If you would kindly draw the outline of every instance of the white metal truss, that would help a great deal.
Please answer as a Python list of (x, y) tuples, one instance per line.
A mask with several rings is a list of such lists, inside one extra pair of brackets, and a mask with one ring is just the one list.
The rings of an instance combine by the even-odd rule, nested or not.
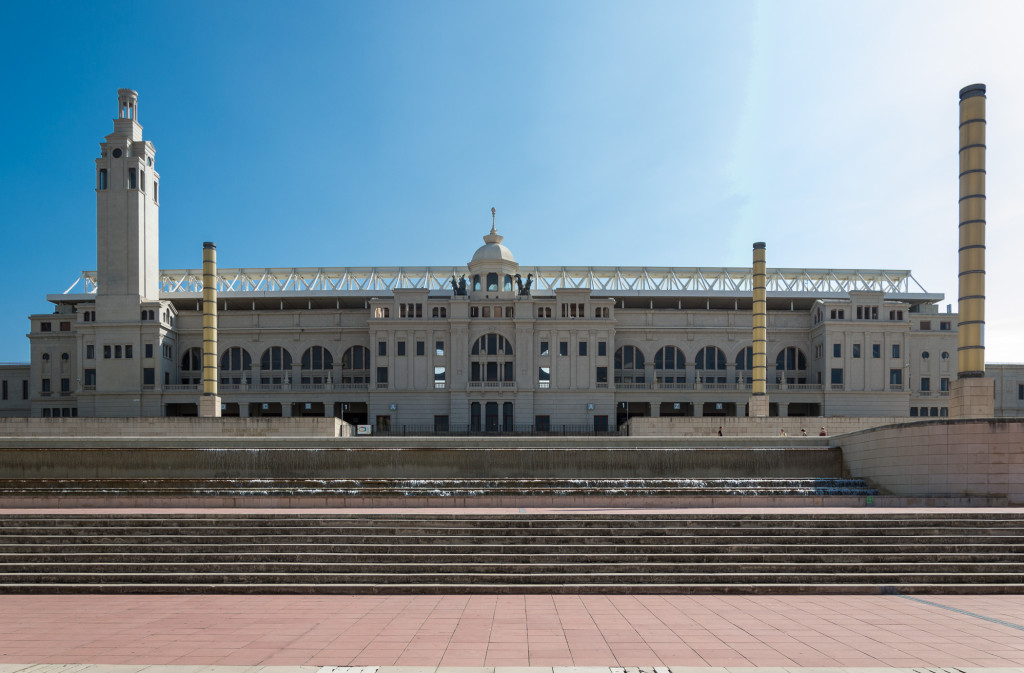
[[(452, 291), (451, 279), (470, 275), (467, 267), (343, 267), (323, 268), (218, 269), (217, 291), (228, 296), (271, 293), (297, 294), (326, 293), (388, 294), (397, 289), (417, 288), (437, 292)], [(753, 276), (751, 268), (701, 267), (520, 267), (519, 272), (524, 281), (532, 274), (534, 295), (550, 295), (557, 289), (586, 289), (598, 294), (670, 294), (736, 296), (752, 294)], [(767, 291), (778, 296), (800, 295), (840, 295), (858, 291), (881, 292), (887, 295), (928, 294), (908, 270), (822, 269), (770, 269), (766, 271)], [(193, 294), (202, 292), (202, 271), (198, 269), (161, 271), (160, 284), (161, 295)], [(87, 271), (62, 294), (95, 294), (98, 284), (96, 272)]]

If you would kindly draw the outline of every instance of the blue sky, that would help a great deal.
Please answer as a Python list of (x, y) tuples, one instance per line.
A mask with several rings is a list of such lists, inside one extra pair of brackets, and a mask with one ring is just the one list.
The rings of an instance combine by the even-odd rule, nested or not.
[(102, 4), (51, 2), (10, 5), (0, 28), (0, 60), (7, 94), (0, 106), (9, 159), (0, 166), (0, 215), (9, 288), (3, 294), (0, 361), (26, 361), (28, 314), (50, 311), (45, 294), (62, 292), (86, 269), (95, 269), (94, 163), (100, 140), (112, 130), (117, 87), (138, 89), (144, 134), (156, 145), (161, 184), (161, 267), (199, 267), (203, 240), (217, 241), (221, 267), (457, 265), (469, 260), (497, 207), (499, 232), (525, 265), (746, 266), (753, 241), (767, 241), (769, 266), (910, 269), (923, 286), (955, 303), (957, 228), (957, 90), (978, 80), (989, 85), (988, 361), (1022, 361), (1015, 263), (1024, 241), (1024, 78), (1023, 3), (1006, 2), (586, 2), (208, 2)]

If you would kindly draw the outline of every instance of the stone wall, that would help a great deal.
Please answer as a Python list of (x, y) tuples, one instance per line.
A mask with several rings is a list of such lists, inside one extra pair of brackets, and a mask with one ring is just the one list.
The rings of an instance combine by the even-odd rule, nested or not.
[(932, 495), (1006, 497), (1008, 504), (1024, 505), (1024, 421), (1017, 419), (983, 419), (972, 420), (925, 421), (893, 425), (866, 430), (837, 438), (843, 452), (844, 467), (853, 477), (862, 477), (885, 493), (903, 496)]
[(788, 437), (799, 437), (802, 429), (806, 429), (808, 436), (817, 436), (822, 426), (830, 437), (875, 427), (907, 422), (907, 418), (879, 417), (770, 417), (766, 418), (748, 417), (636, 417), (629, 421), (629, 436), (645, 437), (650, 436), (704, 437), (717, 436), (718, 427), (723, 427), (723, 435), (729, 437), (777, 437), (784, 428)]
[(352, 426), (336, 418), (84, 418), (0, 418), (0, 438), (60, 437), (69, 438), (108, 437), (181, 438), (196, 437), (345, 437), (353, 435)]

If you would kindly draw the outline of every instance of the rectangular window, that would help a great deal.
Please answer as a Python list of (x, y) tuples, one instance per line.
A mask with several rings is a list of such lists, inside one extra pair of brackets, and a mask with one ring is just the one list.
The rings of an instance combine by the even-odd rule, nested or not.
[(45, 377), (41, 382), (41, 391), (46, 394), (51, 392), (50, 379)]
[(596, 367), (596, 382), (606, 384), (608, 381), (608, 369), (606, 366)]
[(3, 400), (8, 400), (8, 381), (3, 379), (2, 384), (2, 394), (0, 397)]
[(66, 332), (70, 331), (71, 327), (70, 328), (71, 323), (67, 321), (63, 321), (59, 323), (59, 330), (62, 332)]
[(578, 352), (579, 356), (587, 356), (587, 341), (580, 341), (578, 344)]
[(99, 169), (98, 186), (98, 190), (107, 190), (107, 175), (108, 177), (107, 169)]
[(831, 368), (831, 385), (843, 385), (843, 368)]
[(153, 187), (153, 198), (154, 202), (159, 202), (158, 189), (158, 182), (154, 180)]
[(442, 366), (434, 366), (434, 387), (443, 389), (445, 387), (446, 379), (446, 368)]
[(416, 341), (416, 356), (425, 356), (425, 341)]
[(145, 172), (144, 170), (140, 170), (140, 190), (145, 193)]
[(29, 382), (27, 379), (22, 381), (22, 400), (29, 400)]
[(96, 386), (96, 369), (84, 369), (84, 386)]
[(1024, 384), (1019, 384), (1018, 387), (1018, 399), (1020, 400), (1024, 400)]
[(109, 345), (104, 345), (103, 347), (104, 359), (110, 359), (112, 356), (112, 347)]
[(540, 356), (549, 356), (549, 341), (540, 341)]
[(895, 369), (890, 369), (890, 385), (902, 385), (902, 369), (897, 369), (893, 368)]
[(137, 170), (134, 168), (129, 168), (129, 180), (128, 189), (137, 189)]
[(70, 378), (61, 378), (61, 393), (70, 393)]
[(899, 358), (900, 356), (900, 345), (898, 344), (893, 344), (892, 347), (892, 358)]
[(435, 432), (449, 432), (449, 415), (434, 415), (434, 428)]
[(387, 355), (387, 342), (383, 341), (378, 342), (378, 356), (382, 357)]
[(86, 345), (86, 359), (94, 359), (95, 355), (95, 350), (94, 345), (88, 344), (90, 345)]
[(538, 377), (538, 388), (550, 388), (550, 367), (540, 367)]
[(602, 357), (607, 355), (607, 343), (604, 341), (598, 341), (598, 356)]
[(404, 340), (396, 342), (396, 356), (406, 356), (406, 345)]
[(920, 388), (922, 392), (930, 392), (930, 378), (926, 377), (922, 377), (920, 381)]
[(940, 321), (940, 331), (950, 331), (951, 329), (951, 322), (946, 321), (942, 321), (941, 323)]
[(51, 330), (51, 323), (49, 322), (44, 322), (40, 323), (40, 331), (43, 332), (50, 332)]
[(378, 384), (388, 384), (388, 367), (377, 367), (376, 372), (376, 380)]
[(921, 321), (920, 324), (920, 330), (925, 331), (930, 331), (931, 329), (931, 322), (929, 321)]
[(568, 356), (568, 341), (561, 341), (559, 344), (559, 352), (560, 356)]
[(861, 356), (861, 351), (860, 344), (853, 344), (852, 349), (852, 357), (858, 360)]
[(445, 353), (445, 345), (444, 341), (435, 341), (435, 354), (438, 356), (443, 356)]
[(114, 357), (119, 360), (122, 356), (122, 346), (118, 345), (114, 345)]
[(609, 423), (607, 415), (594, 415), (594, 432), (607, 432), (609, 428)]
[(876, 359), (880, 358), (881, 348), (881, 344), (872, 344), (872, 357)]
[(145, 355), (146, 358), (153, 358), (153, 344), (148, 343), (144, 345)]
[(125, 355), (123, 356), (127, 359), (131, 359), (133, 356), (133, 345), (125, 345), (124, 350)]
[(546, 415), (539, 415), (535, 417), (535, 427), (536, 431), (542, 432), (546, 432), (550, 431), (550, 416)]
[(836, 343), (834, 344), (833, 345), (833, 357), (837, 358), (841, 357), (841, 344), (837, 343)]
[(910, 417), (918, 417), (918, 408), (916, 407), (911, 407), (910, 410)]
[(949, 383), (951, 379), (944, 377), (940, 379), (940, 392), (949, 392)]
[(143, 385), (155, 385), (155, 368), (143, 368)]

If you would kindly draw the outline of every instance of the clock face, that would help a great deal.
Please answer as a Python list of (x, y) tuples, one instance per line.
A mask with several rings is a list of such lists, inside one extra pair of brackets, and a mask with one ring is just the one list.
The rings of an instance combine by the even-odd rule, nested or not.
[(119, 148), (117, 148), (112, 151), (112, 156), (115, 158), (120, 158), (122, 155), (122, 150)]

